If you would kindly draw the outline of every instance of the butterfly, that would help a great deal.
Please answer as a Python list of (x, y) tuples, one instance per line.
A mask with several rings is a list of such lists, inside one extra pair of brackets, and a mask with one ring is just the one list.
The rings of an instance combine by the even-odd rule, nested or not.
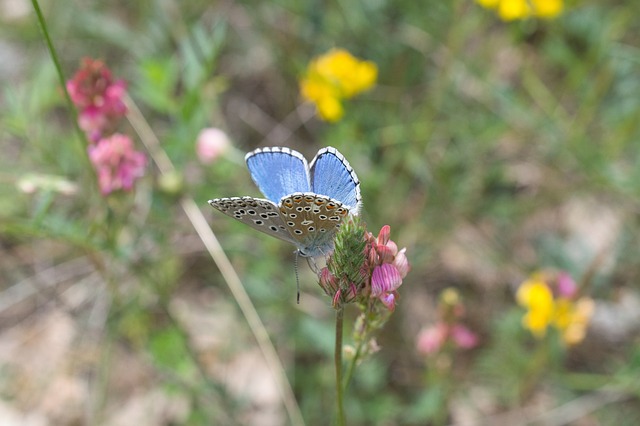
[(314, 257), (329, 254), (333, 249), (333, 239), (346, 216), (358, 214), (362, 204), (359, 181), (354, 171), (346, 159), (334, 147), (326, 147), (318, 151), (310, 165), (301, 153), (284, 147), (268, 147), (257, 149), (247, 154), (245, 160), (252, 178), (266, 199), (256, 198), (250, 196), (212, 199), (208, 201), (211, 206), (225, 214), (262, 232), (295, 245), (299, 254), (305, 257)]

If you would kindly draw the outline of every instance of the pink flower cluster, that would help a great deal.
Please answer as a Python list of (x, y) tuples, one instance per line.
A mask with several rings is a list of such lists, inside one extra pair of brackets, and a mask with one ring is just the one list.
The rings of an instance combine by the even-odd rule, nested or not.
[(392, 312), (395, 308), (395, 304), (398, 297), (397, 290), (410, 270), (410, 266), (406, 254), (406, 248), (399, 250), (396, 244), (390, 238), (390, 226), (384, 225), (376, 238), (369, 232), (365, 233), (366, 245), (364, 251), (364, 262), (359, 267), (359, 280), (362, 284), (357, 285), (351, 279), (346, 292), (342, 290), (338, 279), (330, 271), (327, 266), (320, 271), (319, 283), (328, 295), (333, 296), (333, 305), (337, 306), (340, 301), (349, 303), (362, 298), (368, 299), (377, 298)]
[(101, 189), (102, 194), (105, 195), (117, 190), (132, 190), (135, 179), (143, 176), (146, 163), (146, 158), (143, 153), (135, 151), (132, 140), (126, 135), (116, 133), (109, 137), (101, 139), (97, 144), (89, 147), (89, 157), (97, 172), (99, 185)]
[(114, 80), (111, 72), (102, 61), (89, 58), (84, 58), (79, 69), (71, 80), (67, 81), (66, 87), (71, 99), (79, 110), (78, 124), (85, 133), (91, 145), (88, 148), (89, 157), (96, 171), (102, 195), (107, 195), (116, 190), (131, 190), (136, 179), (143, 176), (147, 161), (143, 153), (135, 151), (131, 137), (114, 132), (127, 110), (124, 98), (126, 92), (126, 83), (122, 80)]
[(424, 328), (418, 335), (416, 346), (419, 353), (429, 356), (438, 353), (447, 345), (451, 345), (455, 348), (464, 349), (470, 349), (477, 346), (479, 340), (477, 335), (468, 328), (460, 323), (460, 319), (464, 316), (464, 307), (461, 302), (457, 291), (450, 289), (445, 289), (441, 295), (438, 310), (439, 319), (437, 323), (429, 327)]
[(71, 80), (67, 81), (66, 87), (71, 99), (79, 110), (78, 122), (80, 127), (87, 135), (91, 142), (98, 142), (104, 134), (112, 133), (112, 131), (127, 111), (123, 98), (126, 93), (126, 83), (122, 80), (114, 81), (111, 72), (102, 61), (89, 58), (83, 58), (80, 68)]
[(470, 349), (476, 346), (478, 342), (478, 338), (476, 334), (463, 325), (458, 324), (450, 325), (440, 322), (430, 327), (422, 330), (419, 334), (417, 340), (417, 348), (420, 353), (426, 355), (430, 355), (439, 352), (442, 347), (448, 342), (452, 342), (457, 347), (463, 349)]
[(367, 245), (365, 249), (367, 267), (371, 270), (371, 290), (370, 297), (377, 298), (390, 310), (394, 310), (397, 297), (397, 290), (408, 273), (410, 269), (410, 265), (406, 256), (406, 248), (399, 250), (396, 244), (390, 238), (390, 229), (389, 225), (384, 225), (380, 231), (376, 239), (371, 233), (367, 233)]

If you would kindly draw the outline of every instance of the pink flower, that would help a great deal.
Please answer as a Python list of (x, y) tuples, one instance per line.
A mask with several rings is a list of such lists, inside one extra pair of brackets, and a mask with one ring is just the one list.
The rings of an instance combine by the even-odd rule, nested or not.
[(374, 264), (387, 262), (388, 263), (392, 262), (398, 251), (397, 246), (394, 242), (390, 240), (390, 225), (386, 225), (381, 228), (377, 238), (374, 238), (372, 234), (369, 234), (369, 243), (370, 243), (368, 256), (370, 263)]
[(147, 160), (143, 153), (135, 151), (133, 145), (132, 141), (128, 136), (120, 134), (115, 134), (110, 137), (101, 139), (97, 144), (89, 147), (89, 157), (96, 170), (101, 191), (103, 195), (107, 195), (116, 190), (131, 190), (136, 179), (144, 175), (144, 170)]
[(199, 159), (203, 164), (210, 164), (212, 163), (229, 149), (231, 143), (226, 133), (218, 128), (205, 128), (198, 135), (196, 143), (196, 152)]
[(385, 306), (388, 310), (393, 311), (395, 310), (396, 295), (396, 291), (391, 293), (383, 293), (379, 298), (379, 299)]
[(385, 294), (395, 291), (402, 283), (402, 278), (397, 268), (392, 263), (386, 263), (374, 268), (371, 279), (371, 297), (379, 297)]
[(80, 68), (71, 80), (67, 81), (66, 87), (73, 102), (79, 108), (85, 108), (90, 106), (103, 107), (107, 105), (114, 111), (122, 113), (126, 112), (126, 108), (121, 101), (126, 89), (126, 83), (121, 80), (114, 81), (111, 72), (101, 60), (95, 60), (91, 58), (83, 58)]
[(319, 284), (326, 294), (332, 297), (334, 308), (347, 303), (357, 302), (363, 306), (372, 307), (376, 305), (374, 299), (378, 299), (388, 310), (393, 311), (399, 296), (397, 291), (401, 285), (410, 268), (406, 255), (406, 249), (398, 250), (397, 246), (390, 238), (390, 229), (388, 225), (384, 226), (376, 237), (362, 226), (357, 217), (352, 217), (345, 223), (336, 236), (335, 249), (327, 261), (327, 266), (318, 272)]
[(367, 245), (365, 249), (367, 268), (371, 272), (370, 291), (370, 297), (378, 298), (389, 310), (394, 310), (397, 297), (397, 290), (401, 285), (403, 279), (410, 270), (410, 266), (406, 257), (406, 247), (399, 251), (395, 242), (390, 239), (390, 227), (386, 225), (381, 228), (377, 238), (368, 232), (367, 241)]
[(79, 110), (79, 125), (87, 134), (90, 140), (95, 143), (105, 134), (112, 130), (121, 117), (126, 114), (127, 109), (123, 99), (126, 93), (126, 83), (122, 80), (114, 81), (111, 72), (102, 61), (89, 58), (84, 58), (79, 69), (71, 80), (67, 81), (66, 88), (72, 100)]
[(450, 348), (454, 348), (466, 350), (477, 346), (479, 339), (475, 333), (465, 326), (460, 323), (460, 319), (465, 311), (459, 293), (453, 288), (447, 288), (442, 291), (439, 298), (438, 309), (438, 319), (436, 324), (422, 330), (418, 335), (416, 345), (419, 352), (425, 355), (430, 355), (438, 352), (446, 345)]
[(466, 327), (460, 324), (455, 324), (451, 325), (443, 322), (438, 323), (421, 331), (418, 336), (416, 346), (419, 353), (426, 355), (431, 355), (440, 351), (444, 345), (450, 342), (457, 348), (466, 350), (477, 346), (478, 342), (478, 336)]
[(451, 329), (450, 333), (453, 341), (459, 348), (464, 349), (470, 349), (478, 345), (478, 336), (466, 327), (459, 324), (455, 324)]
[(416, 345), (418, 352), (424, 355), (430, 355), (439, 352), (446, 340), (448, 333), (446, 325), (441, 323), (432, 326), (421, 331), (418, 336)]
[(558, 272), (556, 280), (556, 289), (559, 297), (570, 299), (577, 295), (578, 288), (577, 284), (571, 276), (566, 272), (562, 271)]
[(100, 110), (93, 106), (89, 106), (81, 111), (78, 116), (78, 122), (79, 126), (86, 134), (89, 140), (93, 143), (98, 142), (102, 136), (103, 130), (108, 126), (107, 118)]

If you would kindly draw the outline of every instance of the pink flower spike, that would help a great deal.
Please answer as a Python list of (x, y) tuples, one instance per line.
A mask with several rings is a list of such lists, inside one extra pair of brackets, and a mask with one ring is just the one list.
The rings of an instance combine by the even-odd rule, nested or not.
[(116, 190), (131, 190), (136, 179), (144, 175), (144, 170), (147, 161), (144, 154), (134, 150), (132, 141), (128, 136), (120, 134), (115, 134), (108, 138), (101, 139), (96, 145), (89, 147), (89, 157), (96, 170), (101, 191), (103, 195), (107, 195)]
[(451, 330), (451, 337), (455, 344), (462, 349), (470, 349), (477, 346), (479, 340), (478, 336), (466, 327), (462, 325), (458, 324), (453, 326)]
[(102, 61), (89, 58), (84, 58), (79, 69), (71, 80), (67, 81), (67, 89), (72, 100), (78, 108), (84, 108), (88, 106), (103, 106), (105, 102), (104, 97), (110, 87), (115, 84), (124, 88), (124, 82), (120, 81), (114, 83), (111, 72), (106, 65)]
[(73, 102), (79, 110), (79, 125), (89, 136), (92, 142), (97, 142), (96, 135), (110, 134), (117, 123), (126, 113), (127, 109), (124, 99), (126, 92), (126, 83), (122, 80), (114, 81), (110, 70), (102, 61), (89, 58), (84, 58), (79, 69), (71, 80), (67, 81), (66, 88)]
[(386, 293), (394, 292), (402, 283), (402, 278), (396, 267), (391, 264), (386, 263), (375, 267), (372, 274), (371, 283), (371, 297), (378, 297)]

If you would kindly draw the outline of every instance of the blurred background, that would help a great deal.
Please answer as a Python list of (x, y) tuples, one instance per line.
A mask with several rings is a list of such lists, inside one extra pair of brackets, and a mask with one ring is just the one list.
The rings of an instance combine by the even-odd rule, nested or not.
[[(277, 425), (290, 423), (275, 382), (240, 309), (179, 203), (181, 195), (195, 200), (225, 250), (266, 327), (283, 364), (306, 425), (332, 424), (334, 310), (305, 261), (299, 263), (301, 302), (297, 304), (293, 246), (254, 231), (206, 205), (210, 198), (259, 194), (243, 162), (243, 154), (261, 146), (288, 146), (311, 159), (322, 146), (334, 146), (346, 157), (360, 178), (364, 204), (362, 216), (373, 233), (388, 223), (397, 246), (406, 248), (412, 269), (402, 284), (396, 309), (376, 340), (381, 349), (360, 365), (345, 398), (349, 425), (527, 425), (637, 425), (640, 421), (640, 260), (640, 22), (640, 3), (633, 1), (519, 2), (515, 0), (235, 1), (97, 1), (47, 0), (40, 5), (66, 81), (72, 79), (85, 56), (101, 60), (121, 80), (177, 170), (161, 177), (134, 126), (124, 119), (116, 126), (149, 161), (132, 189), (104, 193), (66, 100), (30, 1), (0, 0), (0, 425)], [(325, 122), (299, 90), (312, 59), (337, 47), (378, 66), (375, 86), (343, 102), (344, 116)], [(576, 284), (565, 306), (588, 300), (590, 306), (563, 323), (557, 316), (542, 333), (527, 322), (553, 302), (517, 296), (522, 282), (543, 281), (559, 301), (557, 274), (568, 274)], [(212, 154), (197, 150), (206, 128), (215, 128)], [(346, 310), (345, 343), (349, 344), (355, 311)], [(566, 339), (568, 325), (579, 327), (577, 338)], [(472, 340), (455, 338), (458, 324)], [(554, 13), (541, 13), (548, 2), (556, 5)], [(559, 316), (560, 301), (547, 310)]]

